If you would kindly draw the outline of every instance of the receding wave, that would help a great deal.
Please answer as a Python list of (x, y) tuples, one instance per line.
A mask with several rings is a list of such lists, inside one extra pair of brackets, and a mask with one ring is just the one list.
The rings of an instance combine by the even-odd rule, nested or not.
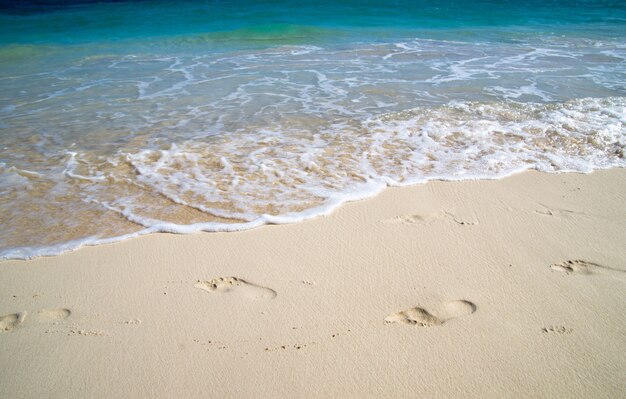
[(270, 128), (211, 135), (164, 144), (159, 148), (130, 148), (109, 156), (85, 149), (67, 152), (48, 160), (47, 172), (25, 170), (6, 164), (0, 165), (2, 207), (12, 210), (1, 215), (2, 258), (25, 258), (56, 253), (83, 245), (100, 243), (158, 231), (180, 233), (242, 230), (270, 223), (290, 223), (330, 212), (344, 202), (369, 197), (390, 185), (407, 185), (435, 179), (454, 180), (503, 177), (522, 170), (535, 169), (547, 172), (589, 172), (597, 168), (626, 167), (626, 97), (586, 98), (554, 103), (484, 102), (461, 101), (442, 106), (422, 107), (365, 118), (331, 120), (317, 119), (303, 120), (297, 113)]

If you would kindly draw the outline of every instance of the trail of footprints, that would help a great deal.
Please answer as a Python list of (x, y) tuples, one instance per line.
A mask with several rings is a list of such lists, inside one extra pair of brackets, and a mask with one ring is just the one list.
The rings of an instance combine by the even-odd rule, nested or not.
[[(0, 333), (8, 333), (27, 325), (41, 325), (56, 326), (70, 317), (72, 313), (68, 308), (56, 308), (54, 309), (42, 309), (32, 315), (25, 311), (0, 316)], [(108, 335), (106, 332), (97, 330), (85, 330), (73, 324), (63, 323), (63, 326), (59, 328), (46, 329), (43, 333), (59, 333), (69, 335), (96, 336), (103, 336)], [(126, 325), (139, 325), (142, 321), (138, 319), (131, 319), (118, 323)], [(83, 316), (78, 319), (93, 319), (93, 316)]]
[[(31, 318), (26, 311), (5, 315), (0, 317), (0, 332), (9, 332), (20, 327), (25, 323), (31, 320)], [(69, 309), (61, 308), (55, 309), (43, 309), (37, 312), (32, 318), (36, 323), (52, 323), (59, 320), (65, 319), (70, 316), (71, 312)]]
[[(477, 310), (477, 305), (467, 300), (462, 299), (445, 302), (430, 310), (417, 306), (390, 314), (384, 320), (387, 324), (396, 323), (408, 325), (427, 326), (434, 326), (441, 325), (456, 318), (472, 314)], [(272, 300), (277, 296), (277, 292), (270, 288), (255, 284), (240, 278), (229, 276), (231, 277), (219, 277), (204, 281), (198, 280), (194, 287), (213, 294), (227, 294), (254, 300)], [(626, 273), (625, 271), (582, 260), (569, 260), (549, 266), (552, 270), (569, 274), (579, 274), (584, 275), (591, 274), (597, 271), (609, 271), (619, 273)], [(38, 323), (53, 323), (68, 318), (71, 314), (71, 310), (64, 308), (42, 309), (31, 318)], [(25, 311), (0, 316), (0, 333), (15, 330), (31, 319)], [(561, 334), (570, 334), (572, 329), (550, 327), (542, 330), (546, 332), (555, 332)], [(400, 217), (402, 222), (414, 222), (417, 220), (408, 220), (404, 217)]]

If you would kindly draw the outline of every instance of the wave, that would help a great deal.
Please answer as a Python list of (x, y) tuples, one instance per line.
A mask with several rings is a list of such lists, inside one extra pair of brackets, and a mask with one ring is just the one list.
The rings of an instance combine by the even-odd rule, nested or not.
[[(135, 148), (106, 158), (86, 150), (66, 153), (55, 161), (59, 164), (46, 175), (0, 164), (0, 191), (11, 214), (2, 217), (4, 249), (0, 252), (1, 259), (19, 259), (55, 254), (85, 245), (93, 245), (155, 232), (188, 233), (200, 231), (237, 231), (269, 224), (291, 223), (330, 213), (343, 203), (373, 196), (388, 186), (399, 186), (438, 180), (497, 179), (528, 169), (550, 172), (590, 172), (599, 168), (626, 167), (626, 97), (582, 98), (564, 102), (542, 103), (456, 101), (444, 106), (420, 107), (361, 119), (309, 120), (302, 129), (302, 114), (284, 118), (279, 126), (182, 140), (157, 149)], [(58, 234), (51, 239), (46, 229), (51, 229)]]

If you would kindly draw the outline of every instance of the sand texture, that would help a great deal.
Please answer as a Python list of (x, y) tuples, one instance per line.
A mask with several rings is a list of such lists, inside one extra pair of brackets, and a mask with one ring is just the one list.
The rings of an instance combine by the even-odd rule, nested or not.
[(347, 204), (331, 215), (292, 225), (268, 226), (244, 232), (183, 235), (156, 234), (114, 244), (85, 248), (56, 257), (0, 262), (0, 398), (592, 398), (619, 398), (626, 394), (626, 169), (615, 169), (586, 175), (527, 172), (496, 181), (436, 182), (405, 188), (389, 188), (374, 199)]

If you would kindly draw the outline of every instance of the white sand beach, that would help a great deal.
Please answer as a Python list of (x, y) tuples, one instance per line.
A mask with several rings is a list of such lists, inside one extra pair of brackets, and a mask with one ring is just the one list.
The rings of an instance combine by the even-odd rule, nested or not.
[(611, 169), (586, 175), (526, 172), (496, 181), (435, 182), (404, 188), (389, 188), (375, 198), (347, 204), (329, 216), (290, 225), (273, 225), (235, 233), (206, 233), (191, 235), (155, 234), (108, 245), (88, 247), (55, 257), (0, 262), (0, 398), (363, 398), (619, 398), (626, 392), (626, 169)]

